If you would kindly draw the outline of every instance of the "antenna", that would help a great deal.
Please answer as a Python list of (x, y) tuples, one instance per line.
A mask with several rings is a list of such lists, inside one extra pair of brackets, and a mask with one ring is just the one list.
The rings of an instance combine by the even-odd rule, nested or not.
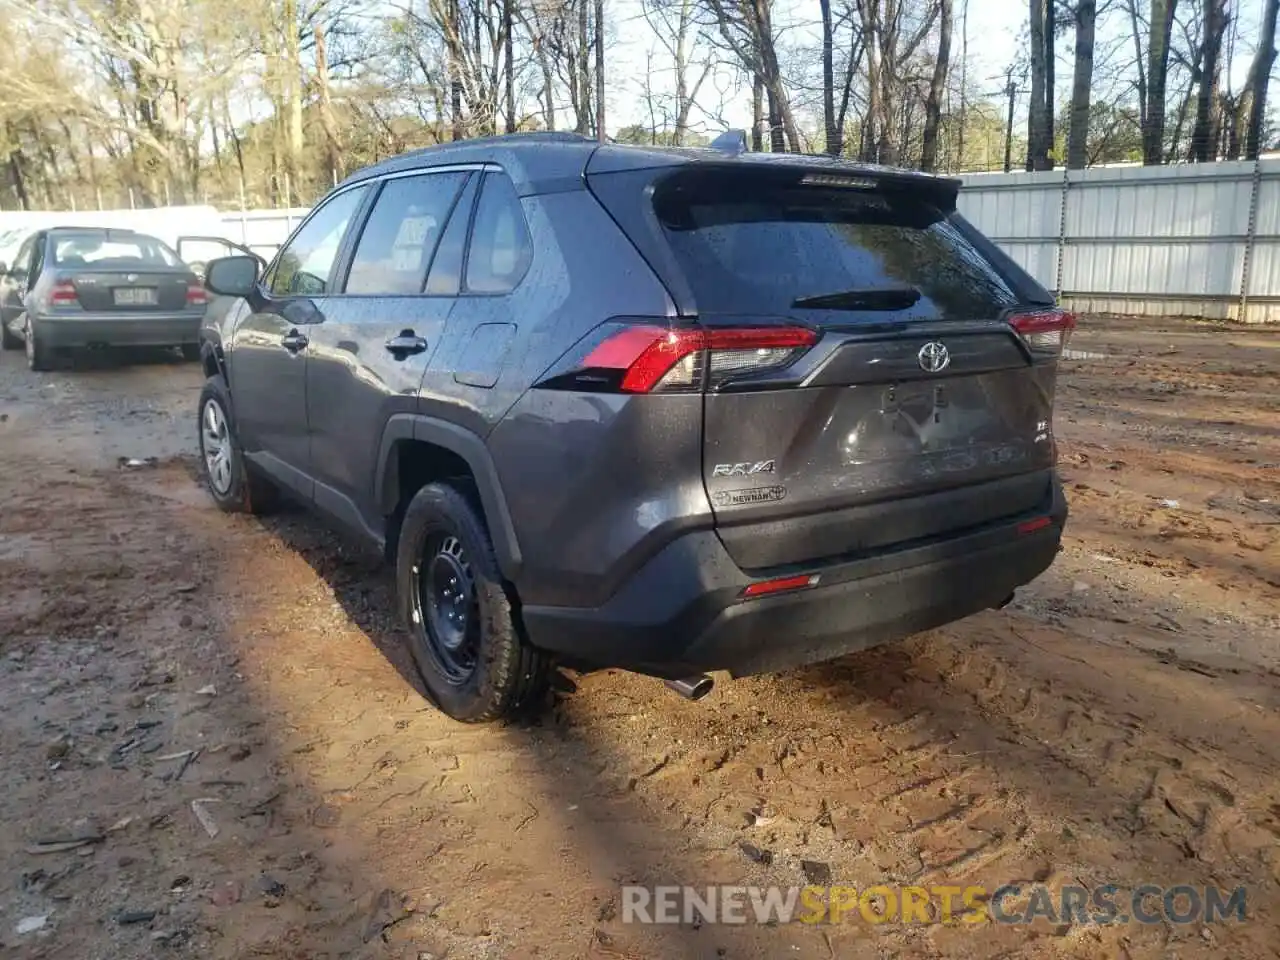
[(746, 132), (741, 129), (730, 129), (716, 137), (710, 144), (711, 149), (732, 155), (737, 155), (747, 151), (748, 143)]

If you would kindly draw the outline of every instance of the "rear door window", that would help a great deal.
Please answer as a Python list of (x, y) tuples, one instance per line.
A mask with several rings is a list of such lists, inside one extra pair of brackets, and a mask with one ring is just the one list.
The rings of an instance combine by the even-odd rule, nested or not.
[(441, 296), (457, 296), (460, 290), (461, 277), (466, 250), (466, 242), (480, 176), (473, 176), (467, 183), (454, 208), (432, 261), (425, 291), (428, 295)]
[(466, 267), (465, 288), (468, 293), (494, 295), (510, 293), (522, 281), (532, 259), (532, 246), (520, 201), (513, 184), (505, 174), (489, 173), (485, 178), (475, 215)]
[(412, 295), (422, 293), (430, 264), (457, 196), (468, 175), (463, 172), (446, 172), (392, 179), (385, 183), (361, 232), (345, 287), (347, 294), (384, 295)]
[(655, 209), (671, 249), (691, 287), (699, 312), (726, 314), (794, 314), (798, 311), (837, 310), (843, 315), (865, 314), (875, 318), (953, 320), (992, 319), (1018, 300), (1007, 281), (929, 200), (903, 192), (768, 184), (746, 177), (722, 176), (715, 180), (700, 178), (657, 193)]

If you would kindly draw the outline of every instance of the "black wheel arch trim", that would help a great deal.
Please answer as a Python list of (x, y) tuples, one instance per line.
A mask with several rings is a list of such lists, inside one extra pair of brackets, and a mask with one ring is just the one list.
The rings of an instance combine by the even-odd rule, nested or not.
[(226, 358), (220, 341), (207, 331), (201, 331), (200, 340), (200, 360), (202, 367), (207, 367), (207, 362), (211, 357), (218, 372), (222, 377), (229, 390), (230, 382), (226, 367)]
[(392, 474), (394, 446), (406, 440), (429, 443), (447, 450), (461, 458), (470, 468), (503, 578), (516, 581), (522, 565), (522, 557), (513, 523), (494, 462), (483, 439), (471, 431), (451, 423), (421, 414), (401, 413), (391, 416), (384, 428), (379, 448), (374, 481), (374, 501), (387, 516), (397, 507), (397, 480)]

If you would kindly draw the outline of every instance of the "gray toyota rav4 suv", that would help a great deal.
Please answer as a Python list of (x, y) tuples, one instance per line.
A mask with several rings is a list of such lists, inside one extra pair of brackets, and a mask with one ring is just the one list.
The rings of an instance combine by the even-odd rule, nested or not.
[(438, 146), (387, 160), (351, 176), (314, 207), (263, 273), (253, 257), (227, 257), (207, 265), (212, 304), (201, 336), (206, 383), (199, 401), (199, 446), (212, 496), (223, 509), (259, 511), (282, 491), (377, 546), (395, 566), (399, 605), (427, 691), (442, 710), (461, 721), (496, 719), (542, 698), (550, 666), (620, 667), (656, 676), (693, 698), (710, 689), (709, 670), (747, 675), (826, 659), (1001, 606), (1054, 561), (1068, 511), (1057, 474), (1052, 409), (1058, 360), (1075, 322), (1046, 291), (956, 212), (957, 181), (816, 157), (602, 145), (569, 134), (526, 134)]

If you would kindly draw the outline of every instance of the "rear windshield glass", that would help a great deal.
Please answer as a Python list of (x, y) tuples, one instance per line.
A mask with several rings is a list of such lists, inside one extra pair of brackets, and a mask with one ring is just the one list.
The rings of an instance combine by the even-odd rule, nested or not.
[(655, 209), (676, 259), (689, 282), (700, 312), (743, 314), (776, 313), (836, 309), (846, 316), (893, 319), (990, 319), (1018, 301), (1010, 285), (939, 209), (925, 199), (898, 192), (766, 184), (746, 178), (723, 177), (717, 182), (705, 179), (656, 193)]
[(123, 237), (109, 237), (99, 234), (75, 234), (56, 237), (54, 243), (54, 261), (57, 266), (68, 267), (80, 266), (106, 268), (115, 266), (124, 268), (154, 266), (175, 267), (181, 263), (177, 255), (159, 240), (143, 235)]

